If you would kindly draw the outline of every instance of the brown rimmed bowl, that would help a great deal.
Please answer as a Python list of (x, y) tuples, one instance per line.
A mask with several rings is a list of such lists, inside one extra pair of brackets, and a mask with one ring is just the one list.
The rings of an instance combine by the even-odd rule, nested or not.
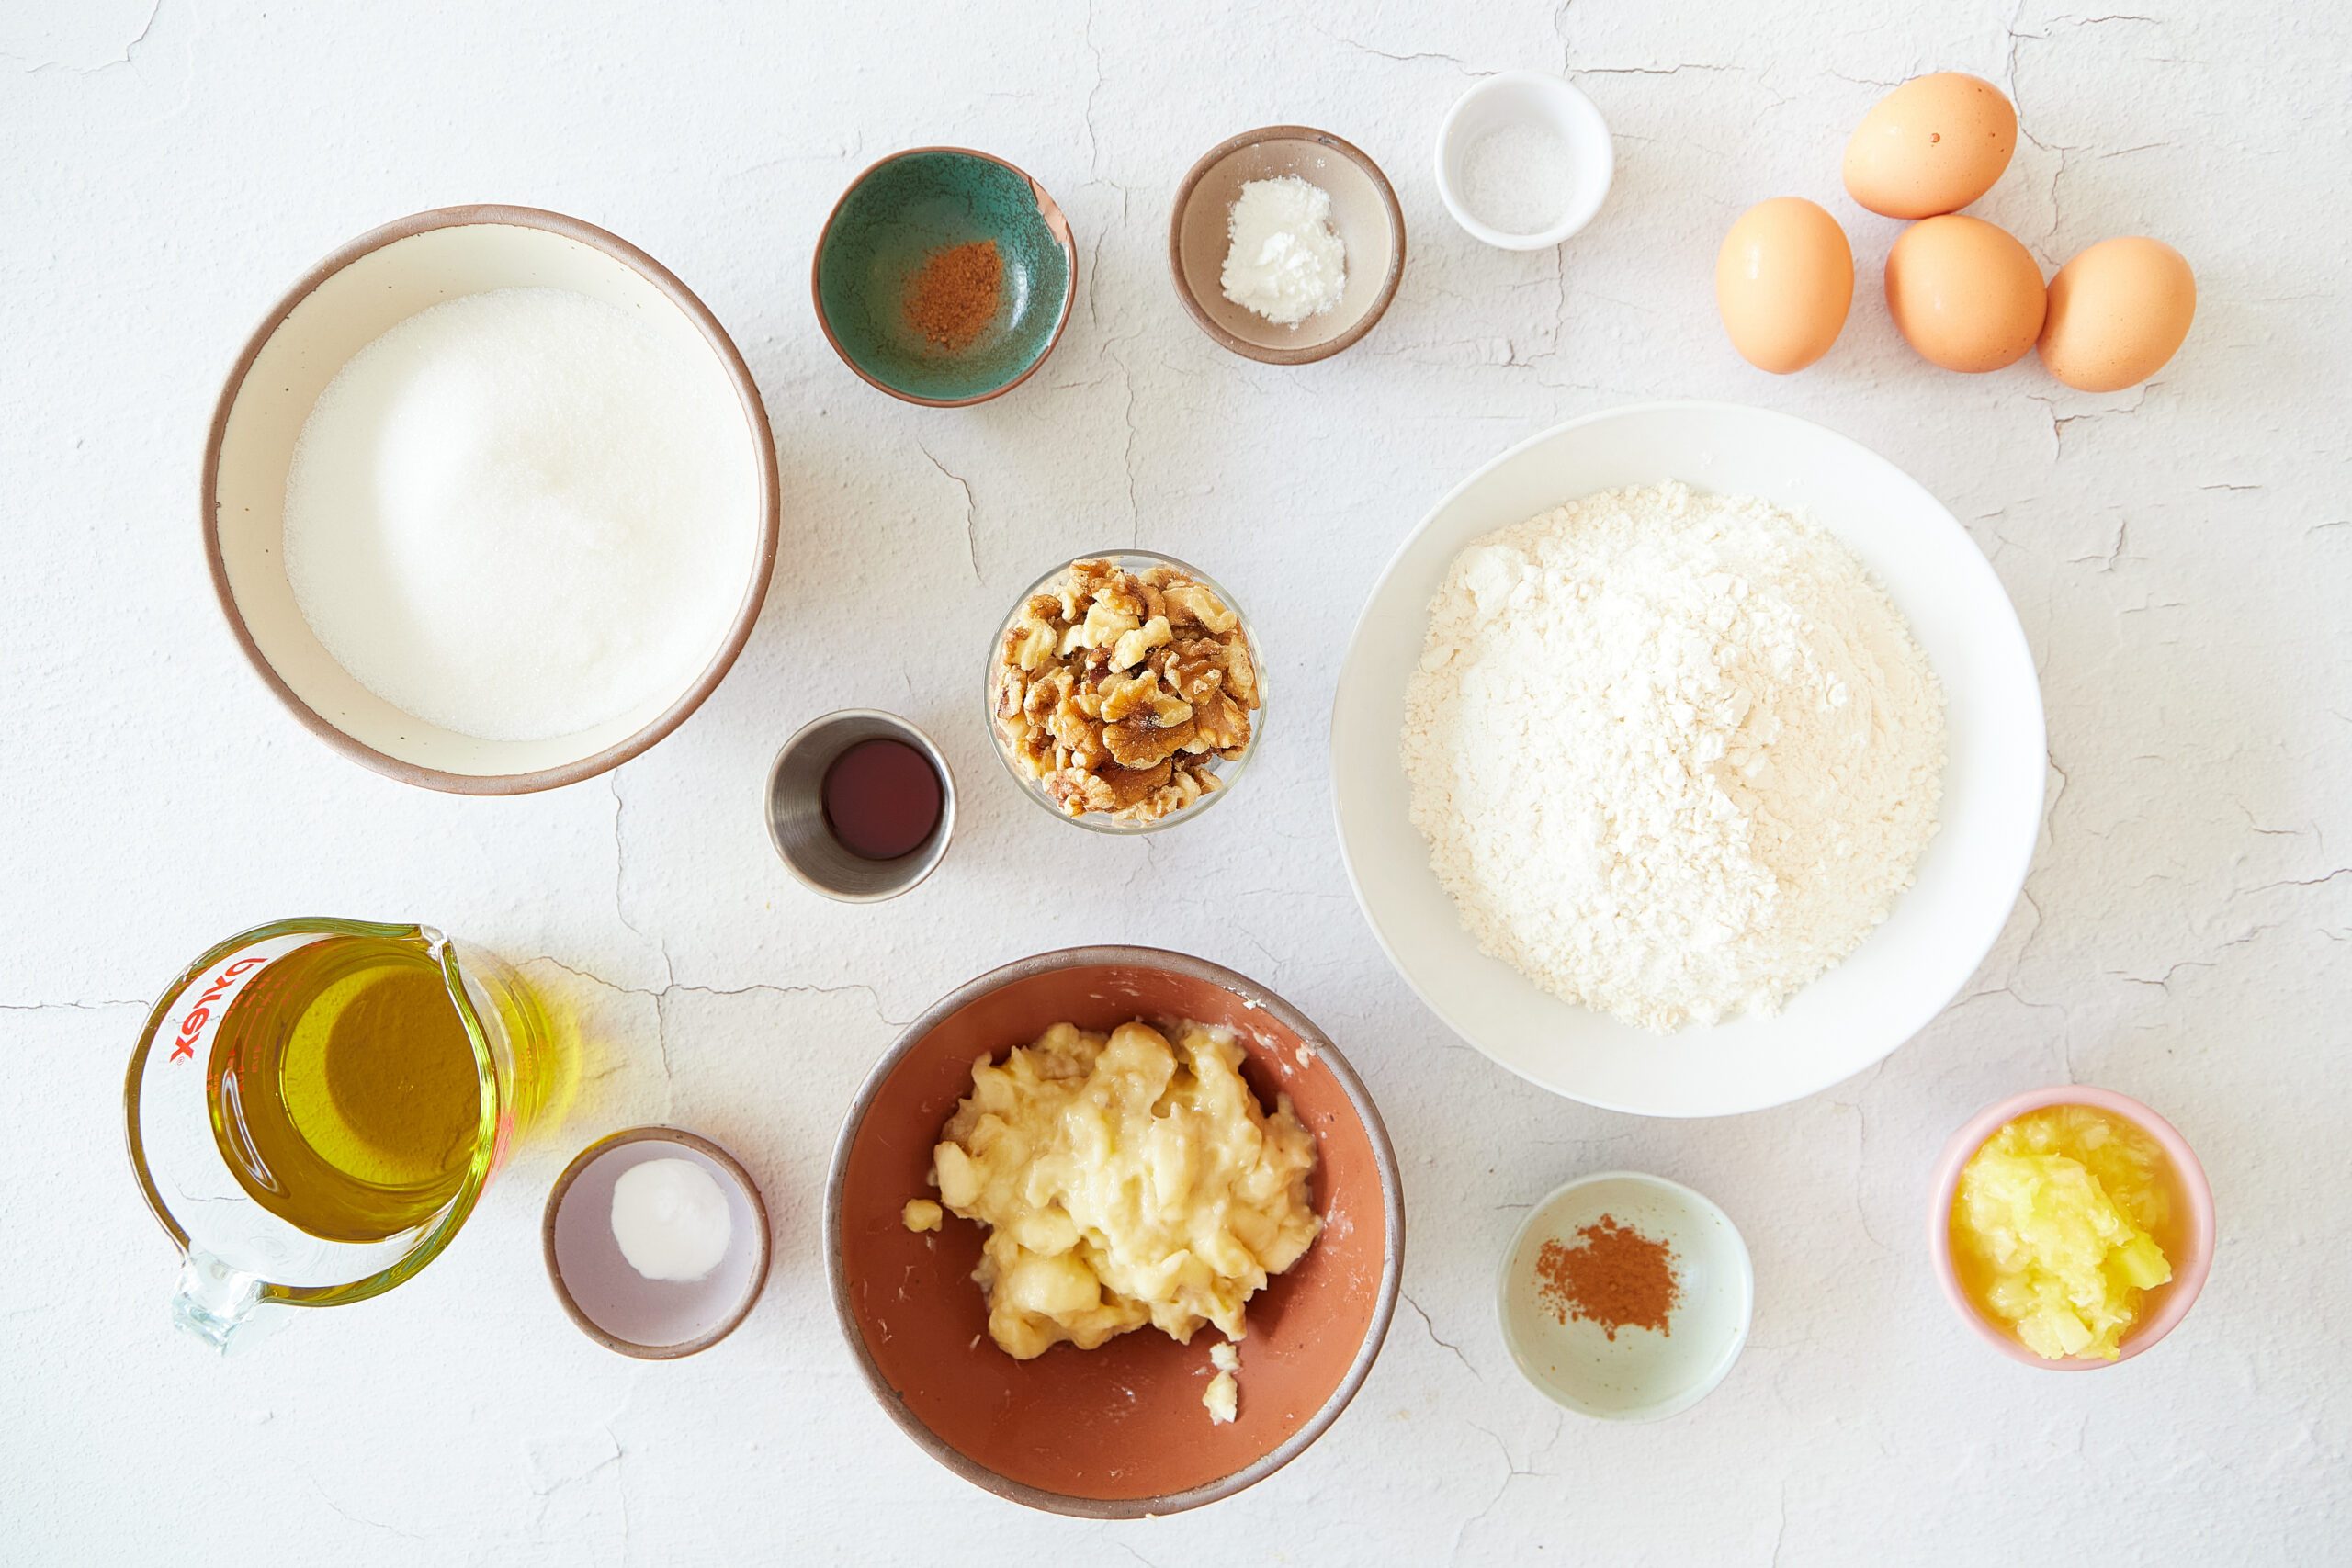
[[(1220, 1500), (1260, 1482), (1301, 1453), (1337, 1419), (1371, 1370), (1395, 1310), (1403, 1263), (1404, 1209), (1395, 1156), (1369, 1093), (1337, 1049), (1302, 1013), (1257, 982), (1202, 959), (1148, 948), (1101, 945), (1038, 954), (978, 977), (934, 1003), (890, 1048), (861, 1088), (834, 1147), (824, 1214), (824, 1241), (837, 1318), (862, 1372), (886, 1413), (922, 1449), (969, 1483), (1034, 1508), (1101, 1519), (1170, 1514)], [(1032, 1042), (1057, 1021), (1104, 1031), (1133, 1019), (1196, 1021), (1233, 1028), (1246, 1050), (1245, 1076), (1262, 1104), (1286, 1093), (1318, 1145), (1312, 1200), (1326, 1226), (1307, 1254), (1250, 1301), (1240, 1354), (1238, 1420), (1212, 1426), (1202, 1404), (1214, 1330), (1183, 1347), (1151, 1328), (1123, 1335), (1091, 1352), (1064, 1344), (1023, 1363), (988, 1339), (985, 1300), (970, 1276), (981, 1255), (981, 1228), (951, 1214), (938, 1233), (910, 1234), (900, 1221), (906, 1201), (926, 1195), (933, 1147), (969, 1084), (973, 1060)]]
[[(1078, 251), (1068, 216), (1038, 182), (1006, 160), (967, 148), (931, 145), (890, 154), (863, 171), (839, 197), (819, 237), (811, 265), (811, 292), (820, 326), (844, 364), (867, 383), (905, 401), (931, 407), (964, 407), (1002, 396), (1033, 375), (1057, 345), (1068, 323), (1077, 292)], [(928, 340), (908, 315), (907, 297), (928, 259), (943, 250), (980, 241), (994, 244), (1001, 272), (994, 312), (967, 341), (944, 344)]]
[[(558, 1300), (571, 1321), (592, 1339), (617, 1353), (643, 1359), (676, 1359), (700, 1352), (723, 1340), (749, 1315), (765, 1284), (770, 1260), (769, 1218), (757, 1185), (733, 1156), (707, 1138), (681, 1129), (656, 1124), (612, 1134), (583, 1149), (557, 1179), (545, 1207), (542, 1232), (544, 1263)], [(707, 1277), (696, 1281), (651, 1280), (639, 1276), (620, 1253), (609, 1223), (612, 1190), (620, 1175), (639, 1163), (667, 1157), (684, 1158), (703, 1168), (729, 1196), (733, 1229), (727, 1253)]]
[[(773, 436), (754, 378), (719, 321), (671, 271), (628, 242), (575, 218), (523, 207), (475, 205), (415, 213), (362, 234), (319, 263), (269, 312), (238, 355), (219, 399), (203, 457), (200, 520), (212, 581), (232, 631), (254, 670), (303, 726), (353, 760), (407, 784), (456, 793), (514, 795), (592, 778), (644, 751), (681, 725), (720, 682), (748, 639), (768, 587), (779, 539), (779, 506)], [(744, 456), (752, 500), (747, 575), (731, 621), (713, 629), (709, 659), (684, 691), (654, 696), (637, 710), (581, 734), (537, 741), (483, 740), (422, 721), (366, 689), (322, 648), (298, 607), (283, 565), (282, 507), (293, 446), (320, 393), (354, 354), (401, 321), (444, 300), (507, 287), (556, 287), (599, 298), (699, 344), (745, 423)]]
[[(1299, 365), (1330, 357), (1360, 341), (1384, 315), (1397, 290), (1408, 249), (1403, 214), (1394, 189), (1375, 162), (1352, 144), (1327, 131), (1292, 124), (1250, 130), (1215, 146), (1193, 166), (1177, 191), (1170, 221), (1169, 259), (1178, 297), (1201, 330), (1223, 347), (1248, 358), (1275, 365)], [(1241, 187), (1250, 181), (1295, 175), (1329, 192), (1332, 201), (1330, 221), (1345, 251), (1346, 287), (1332, 309), (1293, 326), (1280, 325), (1225, 298), (1220, 278), (1229, 243), (1228, 218)]]

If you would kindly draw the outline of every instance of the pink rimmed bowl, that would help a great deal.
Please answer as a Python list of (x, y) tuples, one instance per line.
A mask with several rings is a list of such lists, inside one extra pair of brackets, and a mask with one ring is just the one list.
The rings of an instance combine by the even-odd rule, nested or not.
[[(2215, 1216), (2210, 1185), (2200, 1163), (2183, 1136), (2168, 1121), (2140, 1101), (2110, 1090), (2068, 1084), (2028, 1091), (1993, 1104), (1977, 1113), (1951, 1138), (1939, 1158), (1928, 1214), (1928, 1249), (1942, 1290), (1957, 1313), (1986, 1342), (2013, 1359), (2039, 1369), (2064, 1371), (2100, 1370), (2130, 1360), (2157, 1344), (2188, 1314), (2206, 1281), (2215, 1247)], [(2059, 1105), (2086, 1106), (2132, 1123), (2154, 1140), (2162, 1151), (2185, 1216), (2170, 1257), (2173, 1280), (2144, 1293), (2142, 1317), (2122, 1340), (2116, 1361), (2077, 1357), (2051, 1360), (2037, 1355), (1981, 1309), (1961, 1280), (1951, 1250), (1951, 1216), (1961, 1172), (1971, 1157), (2005, 1124), (2030, 1112)]]

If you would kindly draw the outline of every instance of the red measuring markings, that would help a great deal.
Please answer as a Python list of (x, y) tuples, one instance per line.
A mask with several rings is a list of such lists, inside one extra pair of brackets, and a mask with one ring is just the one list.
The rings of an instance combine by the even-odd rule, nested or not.
[(247, 957), (229, 964), (198, 999), (197, 1004), (183, 1019), (169, 1060), (193, 1058), (196, 1038), (211, 1016), (210, 1004), (216, 1001), (231, 987), (234, 978), (265, 964), (267, 960), (258, 957)]

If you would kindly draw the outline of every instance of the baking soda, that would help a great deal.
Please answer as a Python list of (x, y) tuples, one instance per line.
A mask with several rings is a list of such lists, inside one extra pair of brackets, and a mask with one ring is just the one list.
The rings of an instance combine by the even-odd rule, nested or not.
[(520, 742), (580, 735), (684, 692), (721, 647), (752, 572), (757, 540), (757, 465), (742, 409), (698, 342), (572, 290), (527, 287), (449, 299), (408, 318), (359, 350), (322, 392), (295, 445), (285, 497), (284, 560), (297, 604), (327, 652), (372, 694), (426, 722), (481, 739)]
[(1228, 218), (1229, 248), (1219, 277), (1224, 297), (1279, 325), (1295, 325), (1333, 308), (1345, 294), (1344, 246), (1329, 222), (1332, 202), (1329, 192), (1295, 175), (1246, 182), (1241, 187)]
[(631, 1167), (617, 1177), (612, 1191), (611, 1227), (617, 1247), (633, 1269), (648, 1280), (688, 1282), (704, 1279), (725, 1258), (732, 1238), (732, 1216), (728, 1198), (717, 1180), (701, 1165), (685, 1158), (662, 1156)]

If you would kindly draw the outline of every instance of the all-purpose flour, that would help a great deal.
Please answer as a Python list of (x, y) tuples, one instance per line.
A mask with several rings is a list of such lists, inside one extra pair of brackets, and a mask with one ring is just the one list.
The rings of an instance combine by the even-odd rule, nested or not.
[(1657, 1032), (1777, 1008), (1787, 996), (1846, 957), (1885, 916), (1935, 829), (1945, 752), (1943, 694), (1898, 611), (1847, 550), (1820, 527), (1753, 498), (1705, 496), (1669, 483), (1594, 494), (1479, 540), (1455, 559), (1435, 601), (1424, 656), (1408, 688), (1403, 743), (1415, 824), (1430, 844), (1433, 866), (1478, 944), (1555, 994)]

